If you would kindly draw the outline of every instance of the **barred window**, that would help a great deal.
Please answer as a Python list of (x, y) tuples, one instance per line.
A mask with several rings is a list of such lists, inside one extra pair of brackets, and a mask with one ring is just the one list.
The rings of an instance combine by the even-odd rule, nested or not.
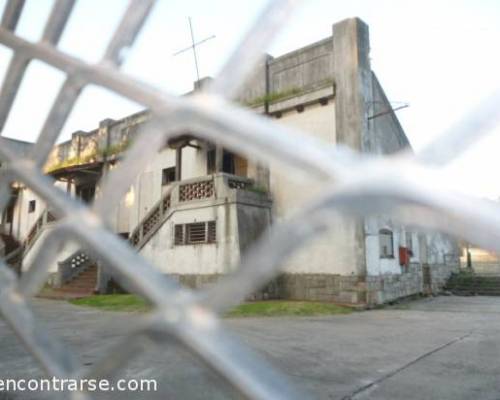
[(185, 224), (178, 224), (174, 226), (174, 245), (201, 244), (212, 243), (216, 242), (216, 221), (208, 221), (206, 222), (200, 222)]
[(180, 245), (184, 244), (184, 225), (180, 224), (182, 225), (175, 225), (174, 230), (174, 244), (176, 245)]
[(202, 222), (203, 223), (196, 223), (186, 224), (186, 228), (187, 244), (205, 243), (207, 238), (206, 231), (206, 223)]
[(215, 221), (210, 221), (206, 224), (208, 224), (208, 229), (207, 242), (210, 243), (215, 243), (216, 241), (216, 225)]

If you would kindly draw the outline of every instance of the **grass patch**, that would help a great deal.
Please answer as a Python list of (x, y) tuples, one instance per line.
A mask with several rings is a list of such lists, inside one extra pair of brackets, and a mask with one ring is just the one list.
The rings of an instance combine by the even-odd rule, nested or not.
[(138, 296), (130, 294), (112, 294), (108, 295), (96, 295), (74, 300), (70, 300), (70, 303), (81, 306), (86, 306), (108, 311), (123, 311), (127, 312), (140, 311), (147, 311), (150, 307), (145, 300)]
[(286, 316), (317, 316), (324, 315), (347, 314), (351, 313), (353, 309), (330, 303), (299, 301), (293, 301), (275, 300), (273, 301), (259, 301), (240, 304), (232, 310), (228, 312), (226, 316), (231, 317), (263, 317)]
[[(278, 300), (274, 301), (260, 301), (245, 303), (238, 306), (227, 313), (225, 317), (263, 317), (286, 316), (313, 316), (343, 314), (347, 314), (352, 312), (351, 308), (329, 303), (298, 301), (285, 301)], [(110, 295), (96, 295), (74, 300), (70, 300), (70, 303), (81, 306), (86, 306), (108, 311), (122, 311), (126, 312), (139, 311), (147, 311), (150, 307), (147, 302), (138, 296), (130, 294), (114, 294)]]

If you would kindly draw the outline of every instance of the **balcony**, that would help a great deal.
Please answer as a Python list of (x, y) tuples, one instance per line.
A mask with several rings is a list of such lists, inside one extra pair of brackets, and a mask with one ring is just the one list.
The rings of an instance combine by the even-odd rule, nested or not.
[(240, 203), (265, 207), (271, 207), (271, 200), (267, 191), (255, 186), (252, 179), (224, 173), (220, 173), (212, 175), (202, 176), (173, 183), (166, 187), (162, 197), (149, 211), (130, 235), (130, 243), (139, 250), (154, 234), (169, 217), (173, 211), (182, 211), (192, 208), (218, 206), (218, 205)]

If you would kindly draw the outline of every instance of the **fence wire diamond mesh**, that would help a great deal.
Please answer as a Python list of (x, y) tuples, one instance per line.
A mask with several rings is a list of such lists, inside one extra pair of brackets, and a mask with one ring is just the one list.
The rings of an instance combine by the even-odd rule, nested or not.
[[(29, 270), (18, 279), (0, 260), (0, 311), (15, 333), (49, 376), (70, 377), (102, 377), (114, 375), (139, 353), (142, 343), (148, 340), (161, 347), (174, 339), (199, 357), (245, 398), (254, 399), (303, 398), (284, 377), (224, 332), (216, 315), (236, 304), (277, 274), (284, 260), (295, 250), (326, 230), (332, 216), (339, 213), (358, 216), (380, 213), (391, 214), (404, 223), (443, 231), (463, 238), (489, 249), (500, 251), (500, 211), (496, 205), (449, 191), (436, 170), (460, 154), (498, 122), (500, 91), (495, 93), (461, 122), (417, 155), (405, 154), (379, 158), (354, 153), (340, 146), (330, 148), (306, 135), (281, 126), (230, 103), (260, 58), (261, 51), (277, 32), (296, 5), (296, 1), (286, 0), (271, 1), (255, 24), (228, 60), (209, 88), (188, 98), (170, 95), (138, 81), (119, 70), (126, 49), (131, 46), (153, 8), (155, 0), (132, 0), (111, 39), (101, 62), (92, 65), (58, 50), (57, 46), (76, 0), (56, 0), (40, 41), (35, 44), (25, 40), (14, 33), (24, 5), (24, 0), (10, 0), (5, 9), (0, 26), (0, 43), (14, 51), (4, 80), (0, 100), (0, 127), (4, 126), (29, 63), (33, 60), (41, 61), (65, 73), (66, 77), (30, 155), (21, 159), (0, 136), (0, 212), (8, 203), (10, 182), (21, 181), (45, 200), (59, 219), (56, 228), (49, 233)], [(194, 130), (207, 140), (219, 143), (252, 158), (324, 183), (324, 192), (292, 218), (272, 228), (248, 252), (236, 271), (200, 294), (181, 287), (175, 282), (162, 274), (107, 228), (106, 218), (125, 194), (136, 176), (169, 137), (178, 131)], [(76, 240), (87, 248), (130, 290), (141, 295), (154, 305), (154, 311), (141, 318), (136, 328), (120, 346), (120, 351), (111, 353), (89, 369), (79, 364), (76, 357), (56, 338), (41, 327), (32, 314), (27, 299), (38, 291), (47, 278), (49, 266), (61, 244), (68, 240)], [(90, 84), (101, 86), (150, 109), (153, 117), (128, 150), (121, 165), (106, 176), (101, 195), (90, 209), (53, 186), (51, 178), (43, 175), (42, 168), (83, 88)], [(87, 398), (87, 393), (72, 393), (72, 397)]]

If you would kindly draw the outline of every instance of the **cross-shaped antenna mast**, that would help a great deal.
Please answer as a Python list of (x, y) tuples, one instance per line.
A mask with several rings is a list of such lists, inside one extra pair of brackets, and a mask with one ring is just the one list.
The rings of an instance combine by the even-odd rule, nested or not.
[(188, 17), (190, 31), (192, 42), (191, 46), (185, 48), (174, 53), (173, 56), (179, 55), (180, 54), (189, 50), (193, 51), (194, 58), (196, 71), (197, 81), (201, 80), (200, 79), (199, 71), (198, 62), (196, 50), (197, 46), (198, 46), (205, 42), (214, 38), (215, 38), (215, 35), (213, 35), (197, 42), (195, 42), (195, 39), (192, 26), (191, 17)]

